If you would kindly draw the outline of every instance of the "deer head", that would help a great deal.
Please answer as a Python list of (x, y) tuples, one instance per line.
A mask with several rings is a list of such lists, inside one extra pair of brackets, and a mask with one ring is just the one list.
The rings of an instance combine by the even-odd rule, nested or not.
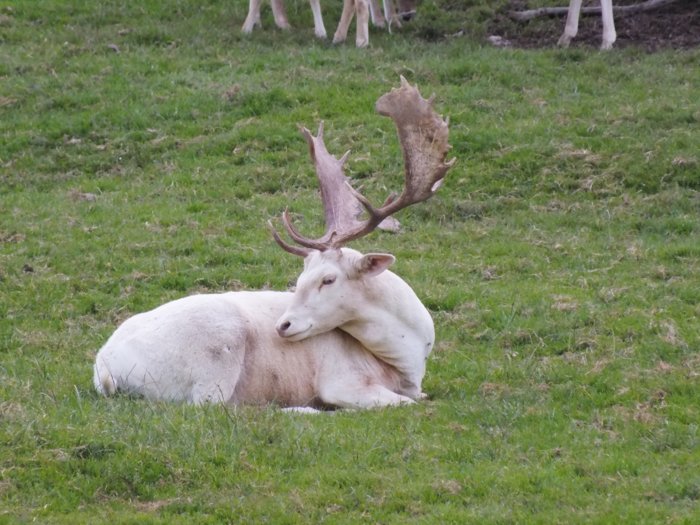
[[(351, 241), (367, 235), (401, 209), (428, 199), (436, 192), (455, 159), (445, 162), (446, 155), (450, 147), (448, 143), (448, 123), (436, 114), (432, 106), (433, 98), (425, 99), (401, 76), (401, 86), (380, 97), (375, 106), (380, 115), (389, 116), (395, 123), (403, 153), (405, 168), (404, 188), (400, 195), (391, 194), (381, 207), (375, 207), (361, 194), (352, 188), (343, 170), (349, 151), (338, 160), (328, 152), (323, 140), (323, 123), (315, 137), (306, 127), (301, 130), (307, 142), (320, 184), (326, 227), (324, 234), (316, 239), (305, 237), (294, 226), (288, 210), (283, 213), (282, 220), (288, 235), (295, 243), (288, 243), (271, 227), (274, 238), (281, 247), (292, 254), (305, 257), (304, 270), (298, 279), (295, 297), (289, 309), (277, 324), (277, 331), (282, 336), (297, 340), (342, 326), (356, 318), (358, 310), (367, 307), (371, 287), (356, 284), (380, 274), (394, 262), (394, 256), (387, 254), (361, 254), (353, 250), (340, 249)], [(354, 281), (354, 286), (345, 284)]]

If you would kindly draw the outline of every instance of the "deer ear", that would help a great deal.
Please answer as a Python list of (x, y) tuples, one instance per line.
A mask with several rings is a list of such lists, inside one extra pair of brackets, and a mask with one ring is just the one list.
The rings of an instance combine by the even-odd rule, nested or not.
[(376, 276), (385, 270), (395, 262), (395, 257), (389, 254), (371, 253), (362, 256), (356, 263), (356, 268), (359, 275), (370, 277)]

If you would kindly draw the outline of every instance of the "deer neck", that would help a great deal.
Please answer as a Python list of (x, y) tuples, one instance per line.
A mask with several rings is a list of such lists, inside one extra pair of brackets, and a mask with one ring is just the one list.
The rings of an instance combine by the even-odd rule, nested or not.
[(394, 273), (386, 271), (371, 280), (371, 289), (367, 283), (368, 304), (358, 311), (354, 319), (340, 327), (360, 342), (369, 351), (379, 359), (394, 367), (402, 375), (402, 385), (410, 396), (420, 394), (421, 382), (425, 372), (425, 363), (434, 343), (434, 326), (431, 316), (409, 285)]

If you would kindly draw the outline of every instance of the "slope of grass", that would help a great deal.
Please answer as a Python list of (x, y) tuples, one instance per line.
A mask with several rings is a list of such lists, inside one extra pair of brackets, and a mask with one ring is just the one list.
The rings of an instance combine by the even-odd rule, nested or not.
[[(367, 51), (314, 41), (306, 2), (288, 3), (294, 33), (274, 30), (268, 5), (263, 12), (264, 30), (245, 38), (239, 32), (246, 8), (234, 2), (52, 2), (0, 6), (0, 521), (10, 523), (248, 523), (527, 523), (695, 523), (698, 518), (699, 476), (700, 212), (700, 74), (697, 51), (660, 53), (490, 49), (466, 38), (442, 38), (448, 31), (437, 5), (426, 2), (421, 24), (390, 36), (373, 30)], [(93, 356), (118, 323), (130, 315), (193, 292), (287, 287), (300, 270), (300, 262), (273, 245), (265, 224), (289, 205), (311, 233), (322, 228), (315, 180), (298, 124), (314, 127), (325, 119), (328, 148), (337, 155), (352, 148), (348, 172), (376, 202), (401, 184), (401, 156), (391, 122), (373, 112), (374, 100), (397, 83), (400, 73), (419, 86), (451, 120), (451, 141), (458, 163), (434, 200), (401, 213), (404, 234), (376, 234), (353, 244), (360, 250), (386, 250), (398, 256), (396, 267), (434, 314), (438, 342), (423, 386), (432, 399), (413, 407), (306, 417), (266, 409), (180, 406), (98, 397), (90, 385)], [(489, 12), (487, 2), (465, 2), (464, 18), (449, 21), (477, 32)], [(324, 6), (329, 29), (340, 7)]]

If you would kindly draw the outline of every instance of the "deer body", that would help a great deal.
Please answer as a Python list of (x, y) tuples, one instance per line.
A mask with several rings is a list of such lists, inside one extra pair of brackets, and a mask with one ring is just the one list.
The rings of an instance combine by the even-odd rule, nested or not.
[(395, 260), (392, 255), (377, 253), (362, 254), (344, 245), (371, 232), (402, 209), (432, 197), (455, 160), (445, 162), (448, 146), (448, 123), (435, 113), (431, 103), (402, 77), (400, 87), (378, 98), (375, 109), (394, 121), (404, 153), (405, 181), (401, 195), (392, 194), (381, 207), (375, 207), (351, 186), (342, 170), (348, 154), (338, 159), (328, 153), (324, 142), (322, 122), (316, 136), (302, 128), (321, 187), (327, 231), (317, 240), (302, 236), (293, 225), (291, 216), (286, 210), (282, 217), (291, 245), (272, 228), (273, 238), (285, 251), (304, 258), (304, 267), (293, 293), (263, 291), (197, 295), (176, 300), (126, 320), (98, 352), (94, 368), (94, 386), (106, 396), (120, 391), (142, 395), (149, 399), (204, 403), (262, 404), (275, 403), (287, 407), (340, 407), (363, 408), (409, 403), (422, 397), (421, 384), (435, 337), (432, 318), (409, 285), (388, 269)]
[[(411, 402), (420, 396), (426, 361), (434, 342), (434, 331), (431, 317), (411, 288), (400, 277), (385, 269), (392, 260), (383, 255), (379, 266), (363, 268), (357, 266), (374, 255), (365, 256), (345, 248), (337, 251), (309, 253), (295, 293), (267, 291), (196, 295), (170, 302), (151, 311), (134, 316), (121, 325), (98, 353), (94, 370), (94, 386), (104, 395), (119, 391), (141, 395), (149, 399), (179, 401), (194, 403), (221, 402), (256, 405), (273, 403), (287, 407), (297, 406), (365, 408)], [(334, 283), (323, 285), (330, 277), (334, 277)]]

